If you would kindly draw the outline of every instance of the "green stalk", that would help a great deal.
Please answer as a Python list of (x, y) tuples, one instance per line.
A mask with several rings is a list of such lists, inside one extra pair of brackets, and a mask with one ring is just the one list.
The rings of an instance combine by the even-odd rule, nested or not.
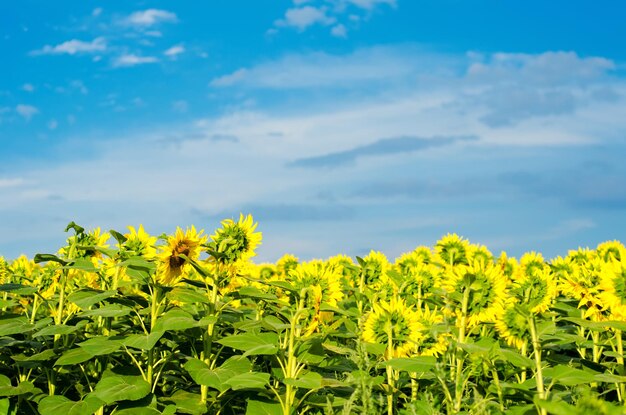
[[(160, 303), (160, 291), (157, 285), (155, 283), (155, 287), (151, 287), (151, 298), (150, 333), (151, 335), (156, 324), (158, 316)], [(146, 381), (150, 384), (151, 390), (154, 390), (154, 347), (148, 351), (148, 358), (146, 376)]]
[[(387, 415), (393, 415), (394, 399), (394, 388), (395, 390), (394, 373), (393, 368), (388, 364), (386, 368), (388, 389), (387, 396)], [(388, 341), (387, 354), (386, 358), (389, 359), (393, 358), (393, 328), (391, 324), (387, 323), (387, 329)]]
[[(297, 326), (300, 316), (304, 310), (304, 297), (306, 289), (301, 292), (298, 309), (291, 320), (288, 340), (287, 361), (285, 368), (285, 378), (295, 379), (298, 371), (298, 366), (295, 351), (295, 341)], [(293, 405), (295, 400), (296, 388), (290, 384), (286, 385), (285, 397), (283, 401), (283, 415), (291, 415), (293, 409)]]
[[(215, 324), (214, 322), (210, 322), (205, 333), (203, 333), (203, 350), (201, 353), (201, 358), (209, 367), (213, 367), (212, 356), (211, 350), (214, 336)], [(208, 315), (217, 317), (218, 313), (217, 309), (218, 289), (218, 282), (220, 275), (220, 267), (218, 266), (211, 290), (209, 294), (209, 310)], [(205, 385), (201, 385), (201, 402), (205, 403), (208, 398), (208, 392), (209, 388)]]
[[(539, 398), (543, 400), (547, 398), (547, 394), (544, 385), (542, 369), (541, 352), (541, 346), (538, 337), (536, 328), (535, 317), (531, 314), (528, 320), (529, 327), (530, 329), (533, 348), (533, 352), (535, 361), (536, 377), (537, 390)], [(546, 409), (541, 408), (539, 412), (542, 415), (546, 415), (547, 413)]]
[[(464, 361), (463, 351), (461, 347), (457, 345), (457, 351), (455, 385), (455, 403), (454, 408), (455, 412), (459, 412), (461, 408), (463, 393), (463, 387), (462, 376)], [(467, 318), (467, 311), (468, 307), (470, 290), (469, 287), (465, 287), (463, 294), (461, 316), (461, 320), (459, 330), (458, 344), (464, 343), (465, 341)]]
[[(615, 330), (615, 335), (617, 343), (617, 351), (618, 355), (617, 359), (619, 374), (622, 375), (624, 370), (624, 358), (623, 356), (624, 352), (622, 336), (622, 330)], [(619, 395), (618, 393), (619, 402), (623, 404), (624, 400), (625, 388), (623, 383), (620, 383), (618, 389)]]

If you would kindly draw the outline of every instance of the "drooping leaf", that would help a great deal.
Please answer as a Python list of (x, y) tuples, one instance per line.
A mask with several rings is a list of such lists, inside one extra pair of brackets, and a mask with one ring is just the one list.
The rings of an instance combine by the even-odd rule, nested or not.
[(104, 405), (104, 402), (97, 398), (92, 396), (88, 396), (83, 400), (75, 402), (61, 395), (46, 396), (39, 402), (38, 407), (40, 413), (48, 415), (91, 415), (99, 408)]
[(77, 291), (72, 292), (67, 298), (70, 301), (75, 304), (82, 309), (88, 308), (95, 304), (115, 295), (117, 291), (113, 290), (104, 291), (91, 289), (82, 289)]
[(128, 400), (135, 401), (143, 398), (150, 393), (150, 384), (144, 380), (141, 376), (130, 376), (112, 374), (105, 376), (98, 382), (92, 395), (102, 400), (108, 405), (118, 401)]
[(252, 355), (271, 355), (277, 353), (279, 337), (276, 333), (262, 333), (258, 334), (254, 333), (243, 333), (245, 334), (234, 335), (223, 338), (217, 341), (218, 343), (231, 348), (245, 351), (247, 356)]

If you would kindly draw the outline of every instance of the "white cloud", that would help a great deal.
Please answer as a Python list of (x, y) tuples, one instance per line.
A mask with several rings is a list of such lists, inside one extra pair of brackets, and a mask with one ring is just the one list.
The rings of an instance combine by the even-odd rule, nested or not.
[(287, 9), (284, 19), (276, 21), (276, 26), (285, 26), (294, 27), (301, 31), (315, 24), (329, 25), (336, 22), (336, 18), (326, 15), (327, 12), (326, 8), (318, 8), (311, 6), (303, 6), (305, 7)]
[(26, 120), (29, 121), (34, 116), (39, 113), (39, 109), (35, 107), (30, 105), (24, 104), (19, 104), (15, 107), (15, 111)]
[(189, 107), (188, 102), (184, 100), (177, 100), (172, 103), (172, 110), (176, 112), (183, 113), (187, 112)]
[(113, 67), (129, 67), (144, 64), (155, 63), (159, 61), (156, 57), (148, 56), (140, 56), (133, 54), (124, 54), (114, 59), (112, 63)]
[(164, 50), (164, 55), (174, 58), (174, 57), (185, 52), (185, 49), (183, 45), (176, 45), (169, 48), (165, 51)]
[(133, 26), (146, 27), (152, 26), (161, 23), (176, 23), (178, 19), (175, 13), (164, 10), (156, 9), (149, 9), (145, 10), (139, 11), (133, 13), (123, 20), (124, 24)]
[(70, 86), (75, 89), (79, 91), (80, 93), (84, 95), (88, 94), (89, 90), (88, 89), (81, 80), (74, 80), (70, 82)]
[(23, 90), (27, 92), (32, 92), (36, 89), (35, 88), (32, 84), (28, 83), (27, 83), (22, 86), (22, 90)]
[(26, 181), (22, 178), (0, 178), (0, 189), (3, 188), (15, 187), (20, 186), (26, 183)]
[(47, 126), (49, 130), (53, 130), (57, 129), (58, 125), (58, 123), (56, 119), (51, 119), (47, 124)]
[(346, 27), (342, 24), (339, 24), (334, 26), (331, 30), (331, 34), (336, 37), (345, 38), (347, 37), (347, 31)]
[(75, 39), (64, 42), (55, 46), (45, 45), (42, 49), (33, 51), (32, 50), (31, 55), (50, 55), (67, 54), (71, 55), (80, 54), (88, 54), (107, 51), (107, 44), (105, 38), (99, 37), (89, 42)]
[(99, 7), (97, 8), (96, 8), (92, 11), (92, 15), (93, 17), (97, 17), (100, 16), (103, 11), (103, 9)]
[(361, 8), (370, 10), (381, 4), (386, 4), (396, 8), (397, 4), (397, 0), (345, 0), (345, 1)]

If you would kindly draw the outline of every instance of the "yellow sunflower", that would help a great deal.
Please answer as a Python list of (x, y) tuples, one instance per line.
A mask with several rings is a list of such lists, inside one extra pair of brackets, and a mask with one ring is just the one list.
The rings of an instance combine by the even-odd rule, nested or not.
[(433, 289), (438, 283), (437, 278), (439, 274), (439, 269), (434, 265), (429, 263), (423, 262), (422, 257), (414, 251), (403, 255), (395, 261), (395, 268), (400, 274), (403, 280), (399, 290), (400, 295), (410, 304), (416, 302), (419, 304), (424, 299), (433, 296)]
[(442, 264), (448, 266), (452, 266), (460, 264), (467, 264), (467, 251), (469, 247), (469, 242), (456, 234), (448, 234), (438, 241), (435, 246), (435, 250), (438, 261)]
[(511, 288), (513, 293), (529, 305), (529, 311), (533, 313), (542, 313), (548, 310), (557, 296), (558, 292), (557, 280), (546, 263), (545, 263), (541, 254), (531, 252), (523, 255), (520, 260), (520, 267), (516, 269), (512, 277), (513, 283)]
[(386, 359), (409, 356), (416, 348), (425, 337), (422, 331), (424, 329), (415, 311), (406, 305), (404, 301), (393, 298), (388, 302), (381, 301), (375, 304), (372, 310), (366, 318), (362, 334), (362, 338), (365, 342), (383, 345), (387, 347), (385, 354)]
[(605, 262), (610, 262), (626, 260), (626, 248), (620, 241), (615, 240), (613, 241), (609, 241), (599, 244), (596, 249), (596, 254), (599, 258)]
[(237, 222), (231, 219), (227, 219), (221, 222), (222, 227), (218, 229), (211, 237), (211, 241), (208, 246), (210, 254), (220, 263), (233, 263), (240, 260), (246, 260), (256, 255), (255, 250), (257, 246), (261, 243), (262, 235), (260, 232), (254, 232), (259, 224), (254, 222), (252, 215), (245, 216), (241, 214)]
[(601, 270), (600, 279), (600, 290), (599, 297), (606, 308), (608, 308), (613, 316), (619, 320), (626, 320), (626, 261), (621, 262), (614, 261), (605, 263)]
[(157, 256), (158, 261), (157, 274), (157, 280), (162, 284), (169, 285), (175, 282), (178, 278), (189, 266), (188, 261), (179, 255), (183, 255), (192, 260), (197, 260), (200, 254), (201, 245), (206, 242), (207, 238), (203, 233), (203, 231), (197, 232), (193, 225), (184, 232), (178, 227), (175, 234), (167, 237), (166, 244), (160, 247), (161, 252)]
[(495, 327), (499, 335), (508, 345), (516, 348), (521, 351), (525, 349), (529, 338), (531, 337), (530, 328), (528, 322), (528, 318), (523, 314), (529, 314), (528, 307), (526, 304), (517, 305), (513, 302), (509, 302), (506, 306), (497, 316), (495, 323)]
[(468, 265), (458, 265), (446, 274), (447, 279), (441, 283), (448, 293), (447, 299), (451, 310), (457, 317), (457, 324), (461, 321), (463, 299), (464, 293), (468, 291), (467, 314), (467, 327), (471, 328), (483, 322), (493, 322), (499, 312), (503, 309), (507, 296), (507, 280), (503, 273), (501, 268), (491, 263), (484, 264), (480, 261), (472, 262)]
[(478, 264), (483, 267), (493, 264), (494, 260), (494, 256), (486, 247), (482, 245), (470, 244), (467, 249), (467, 254), (466, 252), (468, 262)]
[(385, 282), (388, 278), (386, 273), (391, 269), (391, 265), (384, 254), (382, 252), (372, 251), (363, 258), (363, 263), (361, 264), (360, 277), (360, 281), (361, 289), (364, 290), (366, 286), (372, 289), (376, 289), (380, 284)]
[(123, 249), (131, 255), (142, 256), (147, 259), (153, 259), (156, 255), (156, 250), (155, 245), (157, 241), (157, 237), (151, 236), (144, 230), (143, 225), (139, 225), (139, 229), (136, 229), (132, 226), (127, 226), (130, 232), (123, 235), (127, 238), (123, 245)]
[(289, 275), (290, 271), (296, 268), (299, 263), (299, 259), (291, 254), (285, 254), (276, 262), (276, 267), (278, 274), (284, 277)]
[(443, 354), (447, 349), (449, 342), (450, 335), (444, 329), (444, 316), (435, 309), (431, 311), (428, 306), (417, 310), (416, 317), (421, 326), (420, 333), (421, 333), (420, 340), (412, 353), (419, 356), (438, 356)]

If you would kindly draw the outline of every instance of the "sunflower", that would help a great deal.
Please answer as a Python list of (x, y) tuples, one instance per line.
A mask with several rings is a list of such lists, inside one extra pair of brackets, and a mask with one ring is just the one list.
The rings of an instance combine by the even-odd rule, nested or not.
[(513, 302), (509, 302), (503, 310), (498, 314), (495, 323), (495, 327), (499, 335), (507, 344), (520, 350), (524, 350), (531, 335), (527, 316), (524, 314), (529, 314), (528, 307), (526, 304), (517, 305)]
[(382, 252), (372, 251), (362, 259), (360, 274), (361, 284), (361, 289), (364, 289), (366, 286), (375, 289), (382, 283), (388, 279), (387, 272), (391, 269), (391, 265), (384, 254)]
[(184, 232), (178, 227), (175, 234), (167, 237), (166, 244), (161, 247), (161, 252), (157, 255), (158, 263), (157, 273), (159, 282), (165, 285), (171, 285), (188, 267), (188, 261), (179, 255), (183, 255), (192, 260), (198, 259), (201, 245), (206, 242), (207, 237), (204, 235), (202, 230), (198, 233), (193, 225)]
[(510, 280), (512, 275), (515, 271), (519, 265), (515, 258), (509, 258), (505, 252), (502, 252), (500, 256), (497, 261), (497, 265), (501, 268), (503, 274), (506, 278)]
[(227, 219), (221, 222), (222, 227), (218, 229), (211, 237), (211, 241), (208, 246), (210, 252), (219, 263), (232, 263), (241, 260), (246, 260), (256, 255), (255, 250), (257, 246), (261, 243), (262, 235), (260, 232), (254, 232), (259, 223), (254, 223), (252, 216), (240, 214), (239, 220), (236, 222), (231, 219)]
[(531, 252), (523, 255), (520, 260), (520, 267), (516, 269), (512, 277), (513, 283), (511, 288), (514, 294), (519, 298), (523, 299), (529, 306), (530, 313), (541, 313), (547, 311), (558, 294), (557, 280), (546, 263), (545, 263), (541, 254)]
[(295, 288), (304, 294), (304, 300), (308, 307), (309, 313), (309, 319), (305, 322), (306, 328), (303, 336), (308, 336), (317, 330), (318, 327), (332, 320), (333, 314), (334, 313), (320, 310), (323, 303), (336, 308), (343, 297), (343, 293), (341, 287), (341, 275), (337, 273), (336, 268), (320, 260), (316, 260), (300, 264), (295, 269), (290, 272), (291, 281)]
[(474, 263), (479, 264), (483, 267), (485, 267), (490, 264), (493, 264), (494, 260), (494, 256), (485, 246), (481, 245), (469, 244), (467, 251), (467, 260)]
[(358, 284), (358, 280), (359, 270), (357, 266), (353, 262), (352, 258), (346, 255), (336, 255), (336, 256), (329, 257), (327, 261), (330, 266), (335, 268), (338, 274), (342, 275), (342, 284), (344, 288), (349, 290), (355, 288)]
[(362, 339), (366, 342), (379, 344), (387, 346), (385, 354), (386, 359), (409, 356), (425, 337), (422, 331), (424, 329), (416, 313), (401, 300), (393, 298), (388, 302), (382, 301), (374, 305), (373, 309), (366, 318), (362, 335)]
[(427, 306), (416, 311), (416, 318), (421, 326), (420, 332), (421, 334), (419, 343), (415, 347), (413, 354), (420, 356), (438, 356), (446, 352), (449, 341), (449, 334), (443, 328), (443, 324), (444, 318), (442, 314), (437, 311), (437, 308), (431, 311)]
[(285, 254), (277, 261), (276, 265), (277, 273), (282, 276), (285, 277), (289, 275), (290, 271), (294, 269), (298, 266), (299, 262), (298, 258), (291, 254)]
[(399, 289), (400, 295), (410, 303), (416, 301), (419, 303), (423, 299), (432, 296), (432, 290), (437, 284), (438, 268), (432, 264), (423, 262), (420, 255), (414, 251), (403, 255), (397, 259), (394, 265), (396, 269), (401, 275), (403, 280)]
[[(102, 233), (99, 227), (87, 232), (81, 231), (76, 233), (76, 235), (70, 236), (67, 241), (68, 245), (60, 249), (59, 252), (60, 256), (71, 259), (80, 258), (89, 258), (95, 267), (102, 257), (102, 255), (98, 248), (107, 248), (110, 246), (106, 243), (110, 238), (110, 234), (106, 233)], [(72, 251), (72, 247), (74, 247), (73, 253)]]
[(626, 262), (618, 262), (614, 261), (606, 263), (602, 268), (600, 276), (600, 291), (599, 296), (605, 307), (609, 309), (612, 315), (619, 320), (626, 320)]
[(570, 250), (566, 258), (569, 261), (578, 265), (583, 265), (593, 260), (596, 256), (596, 252), (591, 250), (588, 248), (580, 248), (577, 250)]
[(153, 259), (156, 255), (156, 250), (155, 245), (157, 241), (157, 238), (150, 235), (144, 230), (143, 225), (139, 225), (139, 229), (136, 229), (132, 226), (127, 226), (130, 232), (125, 234), (126, 240), (122, 246), (126, 256), (142, 256), (147, 259)]
[(601, 258), (605, 262), (609, 262), (626, 260), (626, 248), (623, 244), (616, 240), (614, 241), (609, 241), (599, 244), (596, 249), (596, 255)]
[(452, 311), (457, 317), (459, 323), (462, 312), (463, 293), (469, 291), (467, 306), (467, 327), (471, 328), (483, 322), (493, 322), (499, 312), (503, 309), (507, 294), (507, 280), (503, 273), (501, 268), (491, 263), (484, 264), (480, 261), (473, 261), (468, 265), (461, 265), (454, 267), (447, 275), (447, 279), (441, 284), (448, 293), (447, 299)]
[(469, 243), (467, 240), (460, 237), (456, 234), (448, 234), (438, 241), (435, 246), (435, 251), (438, 259), (443, 265), (452, 266), (460, 264), (467, 264), (467, 251), (469, 247)]

